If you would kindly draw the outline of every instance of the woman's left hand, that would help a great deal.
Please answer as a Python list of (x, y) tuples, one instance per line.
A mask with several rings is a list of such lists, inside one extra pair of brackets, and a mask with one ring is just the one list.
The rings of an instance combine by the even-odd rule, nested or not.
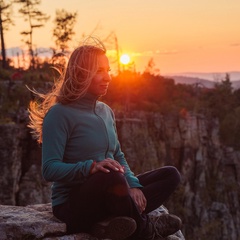
[(147, 203), (147, 201), (142, 191), (138, 188), (130, 188), (130, 194), (132, 198), (135, 202), (139, 208), (139, 209), (141, 213), (145, 210)]

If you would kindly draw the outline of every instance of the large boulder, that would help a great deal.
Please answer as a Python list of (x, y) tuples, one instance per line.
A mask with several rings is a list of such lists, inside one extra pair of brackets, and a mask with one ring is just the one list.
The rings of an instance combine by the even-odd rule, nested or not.
[[(34, 205), (30, 205), (25, 207), (19, 206), (0, 205), (0, 240), (20, 240), (24, 239), (31, 240), (35, 239), (50, 240), (97, 240), (96, 238), (86, 233), (82, 233), (69, 235), (66, 234), (66, 225), (57, 219), (53, 216), (51, 208), (51, 204), (38, 204)], [(167, 208), (161, 207), (153, 212), (152, 213), (153, 217), (163, 213), (168, 213)], [(185, 240), (180, 230), (174, 236), (170, 236), (166, 239)]]

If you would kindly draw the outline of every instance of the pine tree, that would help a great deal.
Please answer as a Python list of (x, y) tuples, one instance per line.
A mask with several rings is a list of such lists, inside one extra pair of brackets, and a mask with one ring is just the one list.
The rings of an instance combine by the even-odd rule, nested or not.
[(23, 6), (19, 9), (19, 13), (23, 16), (25, 21), (29, 23), (29, 30), (20, 32), (22, 35), (27, 37), (28, 38), (24, 41), (28, 46), (30, 57), (30, 64), (29, 68), (35, 68), (35, 63), (33, 47), (33, 31), (35, 28), (39, 28), (44, 26), (44, 24), (51, 18), (37, 8), (41, 3), (41, 0), (16, 0), (15, 2), (20, 4)]
[(56, 46), (61, 49), (62, 53), (63, 52), (68, 48), (68, 42), (72, 40), (72, 38), (75, 33), (73, 30), (74, 26), (76, 22), (77, 12), (72, 13), (67, 11), (63, 9), (61, 10), (56, 10), (56, 16), (54, 20), (55, 25), (53, 31), (53, 36), (55, 39)]
[(6, 1), (2, 0), (0, 2), (0, 28), (1, 46), (2, 63), (2, 67), (5, 68), (7, 67), (6, 54), (5, 44), (4, 31), (9, 29), (9, 26), (14, 24), (13, 21), (10, 16), (11, 14), (12, 7), (12, 3), (10, 2), (7, 3)]

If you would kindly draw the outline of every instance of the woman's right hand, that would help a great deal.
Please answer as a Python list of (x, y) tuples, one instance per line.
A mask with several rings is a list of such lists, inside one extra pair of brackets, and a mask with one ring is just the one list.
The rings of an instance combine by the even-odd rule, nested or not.
[(91, 168), (90, 173), (91, 174), (93, 174), (99, 171), (106, 172), (104, 173), (109, 173), (111, 169), (115, 171), (121, 171), (119, 172), (124, 173), (124, 169), (123, 168), (118, 161), (115, 160), (110, 158), (108, 158), (98, 162), (94, 162)]

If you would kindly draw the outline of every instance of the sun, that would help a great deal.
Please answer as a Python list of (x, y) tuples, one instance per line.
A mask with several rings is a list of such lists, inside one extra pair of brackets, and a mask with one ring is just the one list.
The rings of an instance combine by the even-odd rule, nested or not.
[(122, 56), (121, 54), (120, 61), (121, 63), (125, 65), (129, 64), (130, 62), (130, 56), (127, 54), (123, 54)]

